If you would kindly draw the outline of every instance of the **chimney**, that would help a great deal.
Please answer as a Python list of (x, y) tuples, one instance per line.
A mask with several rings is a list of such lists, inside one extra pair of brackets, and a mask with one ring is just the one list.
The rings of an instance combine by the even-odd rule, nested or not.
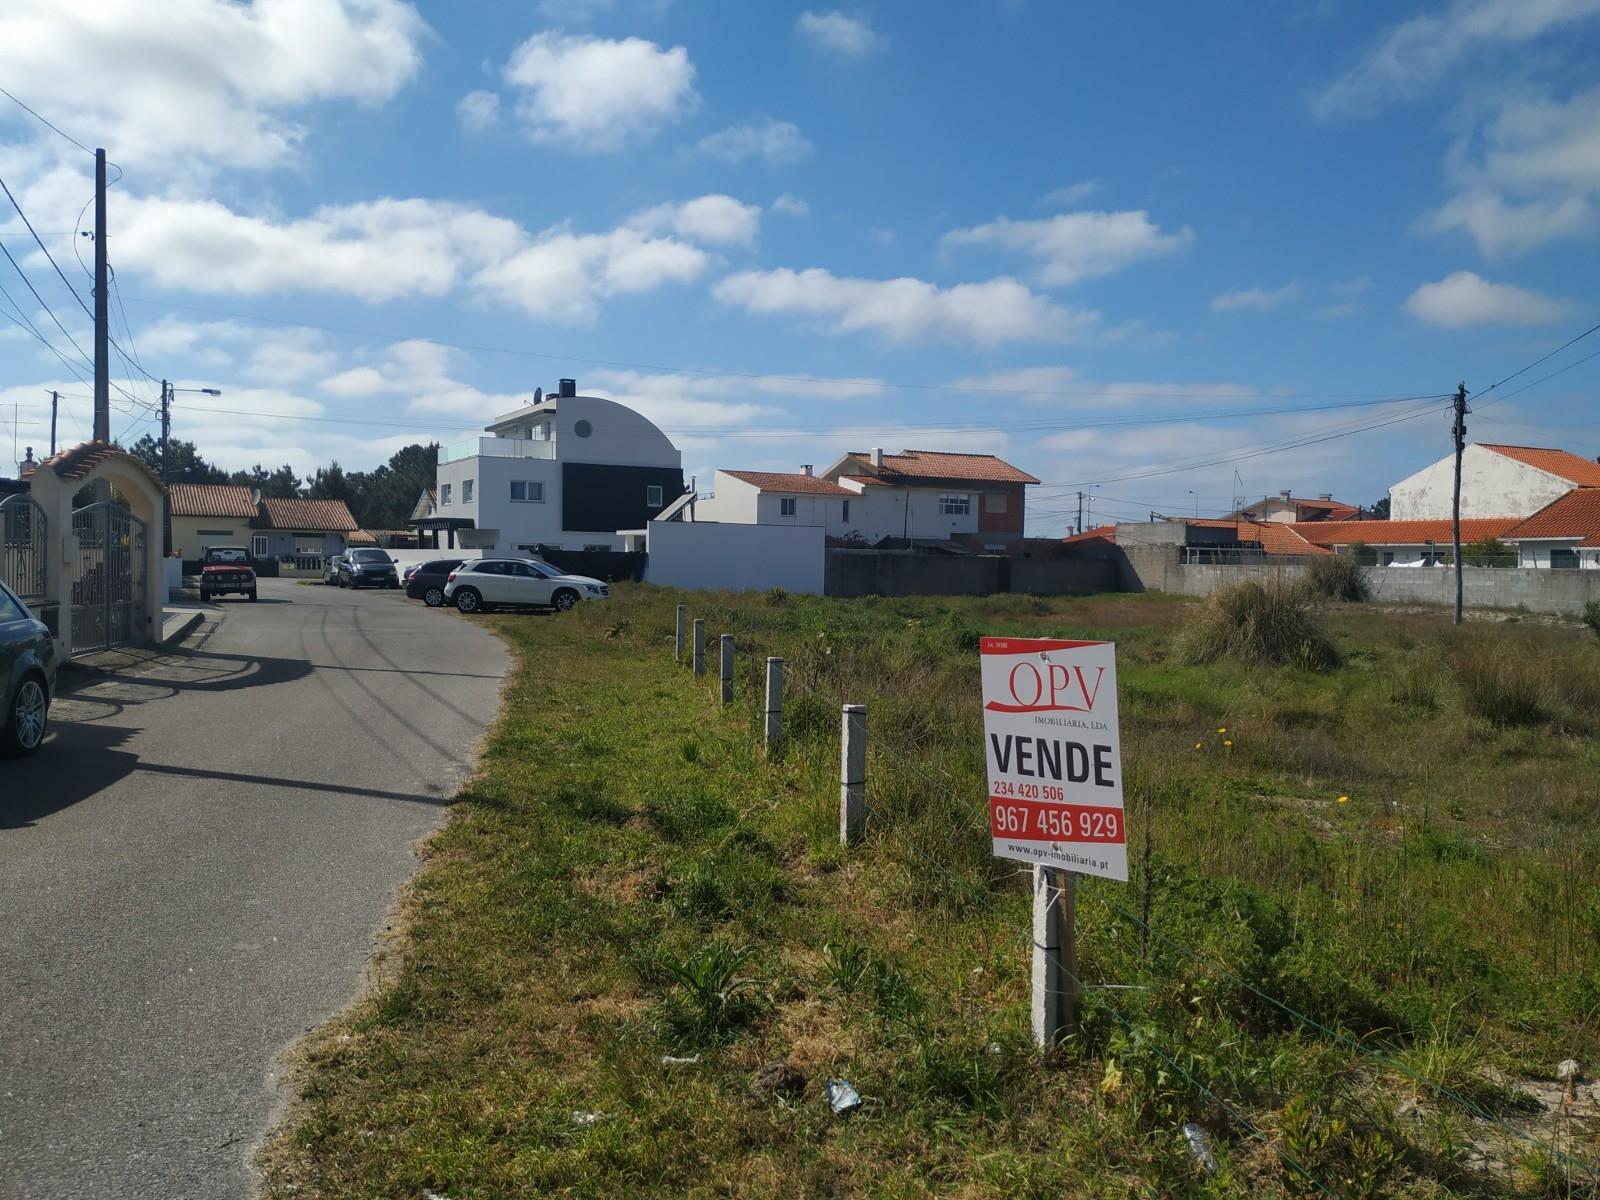
[(572, 398), (576, 396), (576, 383), (575, 379), (569, 378), (563, 378), (559, 380), (559, 398)]
[(809, 477), (813, 475), (813, 464), (803, 464), (801, 467), (801, 471), (804, 476)]
[(871, 452), (872, 464), (875, 468), (882, 469), (884, 462), (884, 450), (880, 447), (874, 447)]
[(1333, 498), (1331, 493), (1321, 493), (1318, 498), (1324, 501), (1332, 501)]
[(1281, 499), (1285, 502), (1292, 500), (1292, 490), (1284, 490), (1280, 492)]
[(30, 445), (26, 450), (25, 458), (19, 465), (19, 478), (29, 478), (35, 471), (38, 464), (33, 455), (33, 449)]

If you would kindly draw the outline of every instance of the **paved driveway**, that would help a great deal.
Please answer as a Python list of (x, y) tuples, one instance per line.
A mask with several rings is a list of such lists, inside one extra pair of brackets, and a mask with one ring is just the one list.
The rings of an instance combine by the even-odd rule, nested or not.
[(263, 1132), (275, 1099), (271, 1070), (279, 1050), (351, 999), (396, 888), (416, 866), (414, 843), (437, 826), (496, 704), (507, 657), (499, 641), (449, 612), (428, 610), (391, 592), (353, 592), (264, 580), (258, 604), (226, 599), (186, 646), (60, 698), (52, 738), (34, 759), (0, 764), (0, 1197), (229, 1198), (251, 1194), (247, 1156)]

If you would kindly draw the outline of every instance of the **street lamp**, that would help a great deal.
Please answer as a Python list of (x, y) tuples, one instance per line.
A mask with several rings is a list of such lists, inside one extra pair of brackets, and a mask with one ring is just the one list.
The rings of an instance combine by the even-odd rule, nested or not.
[[(220, 397), (222, 393), (221, 389), (208, 387), (192, 388), (179, 388), (162, 379), (161, 412), (161, 478), (163, 485), (167, 485), (170, 477), (168, 451), (171, 421), (170, 412), (172, 397), (179, 392)], [(170, 557), (172, 551), (170, 497), (163, 497), (163, 558)]]
[(1193, 489), (1186, 489), (1187, 493), (1195, 497), (1194, 504), (1194, 514), (1196, 519), (1198, 519), (1199, 511), (1199, 506), (1198, 493)]

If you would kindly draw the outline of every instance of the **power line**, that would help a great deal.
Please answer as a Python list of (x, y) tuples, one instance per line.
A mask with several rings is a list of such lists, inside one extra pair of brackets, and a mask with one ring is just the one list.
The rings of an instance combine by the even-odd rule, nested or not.
[(4, 88), (0, 88), (0, 93), (52, 131), (87, 154), (93, 156), (93, 152), (81, 142), (66, 133), (32, 108)]
[(93, 367), (93, 360), (82, 348), (42, 298), (24, 271), (1, 242), (0, 252), (10, 263), (24, 283), (46, 313), (67, 338), (72, 345), (89, 365)]
[(94, 315), (76, 291), (50, 253), (42, 239), (34, 230), (28, 218), (6, 184), (3, 178), (0, 178), (0, 189), (6, 196), (58, 276), (79, 305), (92, 320)]
[(1597, 323), (1550, 352), (1540, 357), (1474, 395), (1474, 399), (1485, 395), (1536, 366), (1546, 361), (1600, 329), (1600, 323)]

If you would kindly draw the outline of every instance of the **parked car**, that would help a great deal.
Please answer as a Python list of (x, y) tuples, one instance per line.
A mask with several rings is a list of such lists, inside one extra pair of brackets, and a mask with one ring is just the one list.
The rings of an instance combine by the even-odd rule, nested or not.
[(401, 582), (402, 586), (408, 585), (423, 564), (421, 563), (410, 563), (403, 568), (401, 572)]
[(328, 556), (324, 561), (324, 584), (331, 587), (339, 583), (339, 567), (345, 560), (344, 554)]
[(258, 599), (257, 579), (249, 552), (244, 546), (213, 546), (206, 549), (198, 586), (200, 599), (205, 602), (216, 596), (238, 593), (247, 596), (252, 602)]
[(464, 562), (447, 576), (444, 594), (463, 613), (477, 612), (493, 606), (544, 607), (566, 612), (581, 601), (609, 598), (609, 587), (602, 581), (587, 577), (566, 575), (547, 563), (536, 560), (514, 559), (481, 559)]
[(367, 586), (391, 588), (397, 588), (399, 584), (395, 561), (384, 549), (359, 548), (346, 551), (340, 558), (337, 577), (338, 586), (356, 588)]
[(13, 757), (32, 754), (44, 740), (57, 666), (57, 653), (53, 637), (22, 600), (4, 584), (0, 583), (0, 707), (0, 756)]
[(422, 600), (428, 607), (440, 607), (446, 603), (445, 589), (451, 572), (456, 571), (465, 560), (458, 558), (445, 558), (417, 564), (414, 570), (409, 568), (405, 585), (407, 598)]

